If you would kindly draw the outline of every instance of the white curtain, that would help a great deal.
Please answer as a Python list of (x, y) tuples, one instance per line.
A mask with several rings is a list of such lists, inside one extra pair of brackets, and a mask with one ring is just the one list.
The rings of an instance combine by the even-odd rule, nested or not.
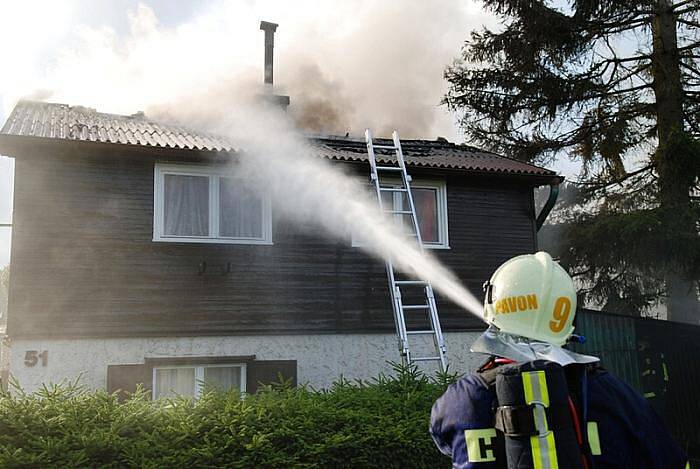
[(262, 225), (262, 198), (252, 190), (244, 185), (242, 181), (221, 177), (220, 182), (220, 203), (219, 236), (224, 237), (251, 238), (263, 238)]
[(205, 176), (194, 176), (165, 174), (164, 179), (164, 236), (209, 236), (209, 178)]
[(170, 369), (156, 369), (155, 382), (155, 398), (168, 397), (173, 397), (177, 395), (194, 397), (195, 393), (195, 368), (174, 368)]
[(241, 390), (241, 367), (208, 367), (204, 369), (204, 384), (208, 387), (214, 387), (217, 389), (224, 391), (231, 389)]

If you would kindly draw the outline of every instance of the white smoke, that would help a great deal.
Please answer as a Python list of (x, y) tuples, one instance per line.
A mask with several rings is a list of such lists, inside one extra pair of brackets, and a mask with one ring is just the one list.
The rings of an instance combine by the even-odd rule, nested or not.
[[(3, 5), (0, 17), (0, 38), (5, 45), (0, 52), (4, 70), (0, 77), (0, 93), (5, 95), (3, 106), (6, 112), (23, 96), (92, 107), (102, 111), (129, 114), (171, 102), (195, 89), (216, 89), (226, 97), (239, 93), (235, 90), (262, 81), (263, 33), (258, 29), (261, 18), (279, 23), (275, 51), (275, 83), (283, 93), (292, 96), (291, 115), (312, 130), (360, 135), (367, 126), (382, 135), (397, 127), (405, 137), (435, 138), (438, 134), (455, 140), (458, 136), (453, 117), (439, 104), (445, 88), (443, 69), (453, 60), (470, 31), (492, 21), (470, 1), (437, 0), (429, 2), (418, 0), (350, 0), (342, 2), (293, 1), (214, 1), (203, 4), (178, 26), (165, 26), (153, 9), (142, 3), (125, 12), (118, 9), (123, 2), (98, 6), (93, 2), (73, 0), (65, 2), (27, 2)], [(159, 8), (162, 16), (184, 7), (174, 1)], [(119, 18), (126, 18), (126, 28), (116, 28)]]

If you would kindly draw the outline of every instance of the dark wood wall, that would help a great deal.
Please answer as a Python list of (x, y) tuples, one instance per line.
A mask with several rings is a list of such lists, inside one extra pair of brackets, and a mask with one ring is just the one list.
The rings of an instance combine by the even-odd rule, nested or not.
[[(351, 248), (349, 239), (326, 239), (279, 221), (273, 223), (273, 246), (157, 243), (152, 241), (154, 157), (145, 155), (115, 155), (81, 151), (78, 145), (65, 155), (43, 152), (40, 156), (23, 155), (16, 158), (12, 271), (8, 333), (13, 337), (155, 336), (272, 333), (393, 331), (393, 323), (383, 263), (369, 258), (357, 248)], [(481, 285), (501, 262), (516, 254), (534, 252), (535, 243), (532, 187), (527, 183), (494, 177), (487, 178), (453, 173), (447, 176), (450, 250), (440, 250), (435, 253), (481, 298)], [(479, 321), (440, 297), (437, 302), (445, 331), (480, 327)], [(205, 274), (198, 273), (201, 262), (208, 264)], [(231, 273), (224, 273), (227, 262), (232, 264)]]

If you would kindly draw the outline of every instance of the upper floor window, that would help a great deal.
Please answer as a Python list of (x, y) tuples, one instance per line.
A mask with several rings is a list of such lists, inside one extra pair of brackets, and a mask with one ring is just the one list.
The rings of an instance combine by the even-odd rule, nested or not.
[[(410, 184), (423, 246), (427, 248), (449, 248), (448, 226), (447, 219), (447, 204), (446, 185), (444, 181), (415, 180)], [(384, 210), (401, 211), (409, 210), (409, 204), (405, 192), (382, 192)], [(410, 223), (410, 217), (406, 215), (393, 215), (398, 223)], [(398, 188), (403, 187), (398, 179), (395, 183), (389, 182), (382, 185), (386, 188)], [(353, 246), (361, 245), (361, 234), (353, 232)]]
[(238, 179), (212, 167), (189, 165), (169, 165), (157, 164), (155, 168), (154, 183), (154, 241), (228, 243), (271, 244), (271, 212), (269, 199), (249, 186), (243, 179)]

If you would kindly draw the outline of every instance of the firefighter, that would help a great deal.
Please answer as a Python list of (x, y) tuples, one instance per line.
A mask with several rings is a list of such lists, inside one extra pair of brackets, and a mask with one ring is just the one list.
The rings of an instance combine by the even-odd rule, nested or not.
[(647, 399), (658, 414), (663, 416), (665, 412), (665, 399), (669, 378), (668, 371), (663, 353), (655, 351), (648, 336), (643, 336), (638, 342), (638, 356), (640, 361), (641, 373), (641, 381), (643, 396)]
[(562, 347), (572, 336), (576, 302), (575, 290), (570, 276), (545, 252), (513, 258), (502, 265), (485, 285), (484, 317), (490, 326), (472, 346), (471, 351), (488, 354), (489, 358), (476, 372), (457, 381), (436, 401), (431, 412), (430, 433), (440, 451), (452, 457), (454, 468), (515, 468), (553, 469), (658, 468), (681, 469), (688, 467), (687, 459), (647, 401), (630, 387), (603, 369), (596, 357), (579, 354)]

